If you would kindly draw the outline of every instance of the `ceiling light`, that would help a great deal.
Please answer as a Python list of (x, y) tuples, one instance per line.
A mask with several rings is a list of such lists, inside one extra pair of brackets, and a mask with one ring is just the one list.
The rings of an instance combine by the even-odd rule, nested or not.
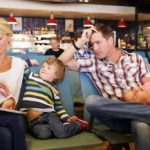
[(79, 2), (89, 3), (88, 2), (90, 1), (88, 0), (79, 0)]
[(13, 17), (13, 13), (11, 12), (7, 21), (9, 25), (10, 24), (17, 24), (17, 22), (14, 16)]
[(125, 28), (126, 27), (126, 23), (123, 19), (122, 17), (118, 23), (118, 27), (121, 28)]
[(84, 23), (84, 27), (89, 27), (93, 26), (93, 24), (91, 20), (90, 21), (90, 17), (87, 17), (87, 18)]
[(150, 23), (149, 23), (144, 26), (148, 29), (150, 29)]
[(58, 25), (57, 24), (55, 19), (53, 15), (50, 15), (50, 18), (48, 20), (47, 25), (54, 26)]

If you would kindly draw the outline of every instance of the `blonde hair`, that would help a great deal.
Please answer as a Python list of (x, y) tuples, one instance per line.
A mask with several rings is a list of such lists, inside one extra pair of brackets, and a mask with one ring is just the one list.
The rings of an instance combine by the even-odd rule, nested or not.
[(0, 18), (0, 33), (3, 34), (8, 35), (12, 35), (13, 33), (9, 26), (9, 25), (5, 19), (4, 18)]
[(65, 73), (65, 66), (62, 61), (56, 58), (48, 58), (44, 60), (43, 63), (47, 63), (49, 65), (54, 65), (56, 68), (56, 79), (53, 81), (56, 83), (58, 83), (64, 79)]

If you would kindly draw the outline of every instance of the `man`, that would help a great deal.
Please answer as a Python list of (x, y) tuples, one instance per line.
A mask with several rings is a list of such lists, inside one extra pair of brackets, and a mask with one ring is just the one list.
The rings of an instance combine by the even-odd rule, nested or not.
[(59, 48), (59, 40), (55, 37), (54, 37), (50, 39), (50, 42), (51, 48), (47, 50), (44, 54), (45, 55), (54, 55), (56, 58), (60, 56), (64, 51), (63, 49)]
[[(115, 48), (113, 38), (113, 32), (110, 26), (105, 26), (102, 24), (97, 24), (96, 26), (89, 29), (84, 30), (81, 37), (69, 50), (64, 52), (59, 58), (67, 65), (72, 69), (87, 73), (90, 78), (102, 96), (98, 96), (94, 95), (89, 96), (86, 101), (86, 109), (94, 116), (113, 130), (123, 132), (131, 132), (135, 140), (136, 150), (146, 150), (150, 149), (150, 110), (149, 101), (142, 99), (136, 98), (136, 89), (147, 90), (140, 87), (144, 84), (150, 81), (150, 74), (147, 69), (142, 57), (135, 53), (129, 53), (125, 51)], [(72, 58), (74, 54), (81, 46), (90, 41), (92, 45), (92, 54), (87, 58)], [(129, 92), (131, 98), (127, 98), (123, 95), (128, 95)]]

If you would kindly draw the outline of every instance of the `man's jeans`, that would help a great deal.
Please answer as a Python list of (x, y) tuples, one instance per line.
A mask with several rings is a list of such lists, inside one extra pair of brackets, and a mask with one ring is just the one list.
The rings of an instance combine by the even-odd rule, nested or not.
[(113, 130), (123, 132), (130, 132), (132, 133), (135, 140), (136, 146), (136, 150), (149, 150), (150, 148), (150, 125), (149, 127), (150, 121), (150, 106), (138, 103), (130, 103), (117, 100), (112, 100), (96, 95), (92, 95), (88, 97), (86, 101), (86, 109), (94, 116), (99, 120), (105, 124)]
[(57, 115), (56, 113), (52, 112), (50, 113), (45, 113), (37, 119), (31, 122), (28, 127), (29, 127), (29, 132), (30, 130), (31, 134), (37, 138), (41, 139), (45, 139), (53, 137), (58, 138), (63, 138), (72, 136), (80, 132), (82, 130), (77, 122), (63, 123)]

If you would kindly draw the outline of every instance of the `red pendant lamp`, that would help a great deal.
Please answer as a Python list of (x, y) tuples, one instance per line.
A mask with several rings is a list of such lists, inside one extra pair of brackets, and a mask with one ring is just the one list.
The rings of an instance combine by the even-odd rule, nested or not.
[(125, 28), (127, 26), (126, 23), (122, 17), (118, 23), (118, 27), (121, 28)]
[(50, 18), (48, 20), (47, 25), (54, 26), (58, 25), (57, 24), (55, 19), (53, 15), (50, 15)]
[(90, 17), (87, 17), (87, 18), (84, 23), (84, 27), (89, 27), (93, 26), (93, 24), (91, 20), (90, 21)]
[(150, 29), (150, 23), (149, 23), (144, 26), (148, 29)]
[(10, 24), (17, 24), (17, 22), (14, 16), (13, 17), (13, 13), (11, 12), (7, 21), (9, 25)]

